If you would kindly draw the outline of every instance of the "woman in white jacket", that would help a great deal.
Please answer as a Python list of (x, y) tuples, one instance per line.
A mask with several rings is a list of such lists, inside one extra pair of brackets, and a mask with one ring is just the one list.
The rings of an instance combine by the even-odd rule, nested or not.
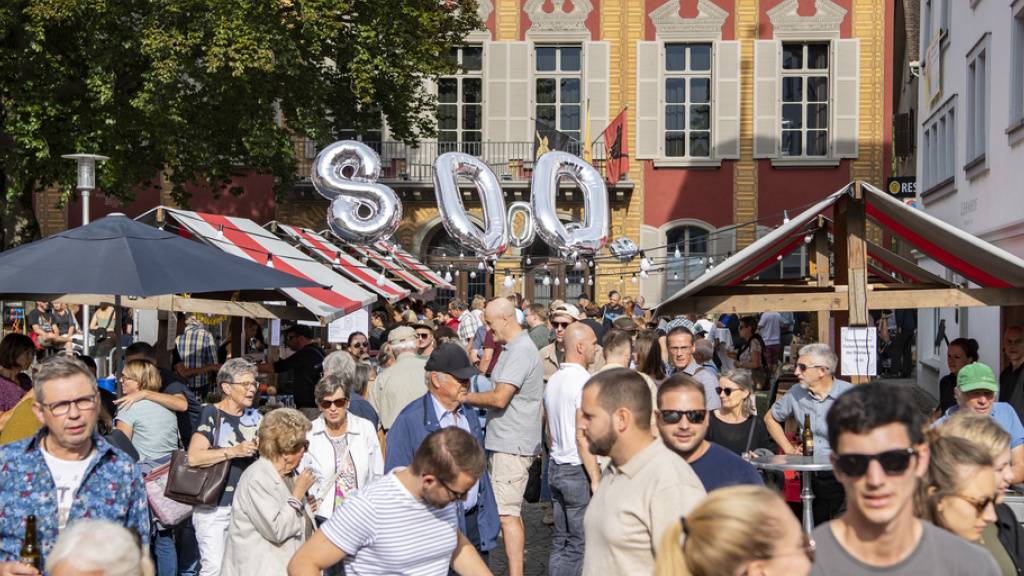
[(336, 507), (343, 503), (345, 499), (383, 474), (383, 456), (375, 428), (371, 422), (348, 412), (349, 392), (344, 377), (335, 373), (323, 377), (316, 387), (314, 393), (321, 415), (312, 422), (312, 427), (307, 436), (309, 447), (299, 469), (312, 471), (317, 480), (310, 491), (311, 498), (315, 500), (315, 514), (318, 525), (330, 517)]

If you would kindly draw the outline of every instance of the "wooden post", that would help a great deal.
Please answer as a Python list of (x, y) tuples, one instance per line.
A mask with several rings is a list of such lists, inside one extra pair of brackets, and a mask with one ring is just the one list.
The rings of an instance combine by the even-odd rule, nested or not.
[[(848, 286), (848, 308), (846, 312), (837, 314), (836, 328), (837, 344), (841, 344), (838, 332), (842, 326), (870, 326), (870, 317), (868, 307), (868, 296), (867, 245), (865, 231), (866, 218), (864, 198), (861, 181), (852, 184), (852, 194), (845, 195), (836, 203), (835, 216), (836, 231), (834, 252), (836, 284)], [(864, 376), (855, 376), (850, 379), (854, 384), (867, 382), (871, 378)], [(837, 366), (837, 372), (841, 372), (841, 366)], [(835, 352), (840, 353), (838, 345)]]
[[(816, 279), (816, 284), (820, 287), (832, 286), (830, 272), (830, 255), (828, 235), (828, 229), (823, 216), (818, 216), (818, 228), (814, 235), (814, 251)], [(817, 314), (817, 342), (831, 344), (829, 325), (831, 314), (826, 310), (819, 310)]]
[(244, 318), (237, 316), (231, 316), (229, 319), (229, 329), (231, 337), (231, 344), (229, 350), (231, 357), (236, 358), (242, 357), (244, 353)]

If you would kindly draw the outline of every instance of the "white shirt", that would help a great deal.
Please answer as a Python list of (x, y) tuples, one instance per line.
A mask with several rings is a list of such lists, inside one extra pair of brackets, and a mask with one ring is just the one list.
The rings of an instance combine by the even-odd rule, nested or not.
[(75, 495), (95, 454), (95, 450), (87, 457), (81, 460), (75, 460), (71, 461), (58, 458), (48, 453), (40, 442), (40, 448), (54, 481), (58, 505), (58, 530), (63, 530), (67, 523)]
[(762, 314), (758, 324), (758, 332), (764, 341), (766, 345), (774, 345), (780, 343), (780, 333), (781, 315), (777, 312), (773, 312), (769, 311)]
[(550, 457), (556, 463), (570, 465), (582, 465), (576, 442), (576, 411), (580, 408), (583, 387), (592, 375), (581, 365), (573, 363), (561, 363), (558, 371), (553, 374), (549, 380), (544, 393), (544, 401), (552, 447)]

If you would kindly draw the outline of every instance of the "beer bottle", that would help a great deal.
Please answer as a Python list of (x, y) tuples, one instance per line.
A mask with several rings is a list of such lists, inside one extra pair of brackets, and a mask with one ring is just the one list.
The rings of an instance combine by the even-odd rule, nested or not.
[(38, 570), (42, 571), (42, 558), (40, 549), (37, 543), (36, 525), (37, 523), (35, 515), (27, 515), (25, 522), (25, 530), (23, 542), (19, 554), (19, 562), (32, 566)]
[(802, 435), (802, 452), (804, 456), (813, 456), (814, 448), (813, 434), (811, 430), (811, 420), (809, 414), (805, 414)]

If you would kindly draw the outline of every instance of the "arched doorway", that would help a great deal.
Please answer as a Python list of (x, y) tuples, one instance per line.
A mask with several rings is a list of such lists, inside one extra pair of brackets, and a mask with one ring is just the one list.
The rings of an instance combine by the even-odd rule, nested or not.
[(437, 224), (428, 234), (423, 245), (422, 261), (435, 271), (440, 271), (442, 275), (451, 274), (451, 284), (455, 285), (455, 290), (438, 290), (433, 301), (444, 304), (456, 296), (468, 303), (475, 295), (482, 295), (486, 298), (493, 297), (493, 274), (486, 269), (479, 270), (480, 261), (465, 252), (459, 243), (447, 233), (443, 225)]
[(560, 299), (573, 304), (582, 293), (592, 297), (593, 289), (589, 267), (586, 260), (581, 259), (580, 270), (576, 270), (573, 265), (566, 265), (547, 244), (538, 238), (534, 243), (523, 251), (522, 266), (525, 271), (524, 296), (532, 302), (546, 305), (553, 300)]

